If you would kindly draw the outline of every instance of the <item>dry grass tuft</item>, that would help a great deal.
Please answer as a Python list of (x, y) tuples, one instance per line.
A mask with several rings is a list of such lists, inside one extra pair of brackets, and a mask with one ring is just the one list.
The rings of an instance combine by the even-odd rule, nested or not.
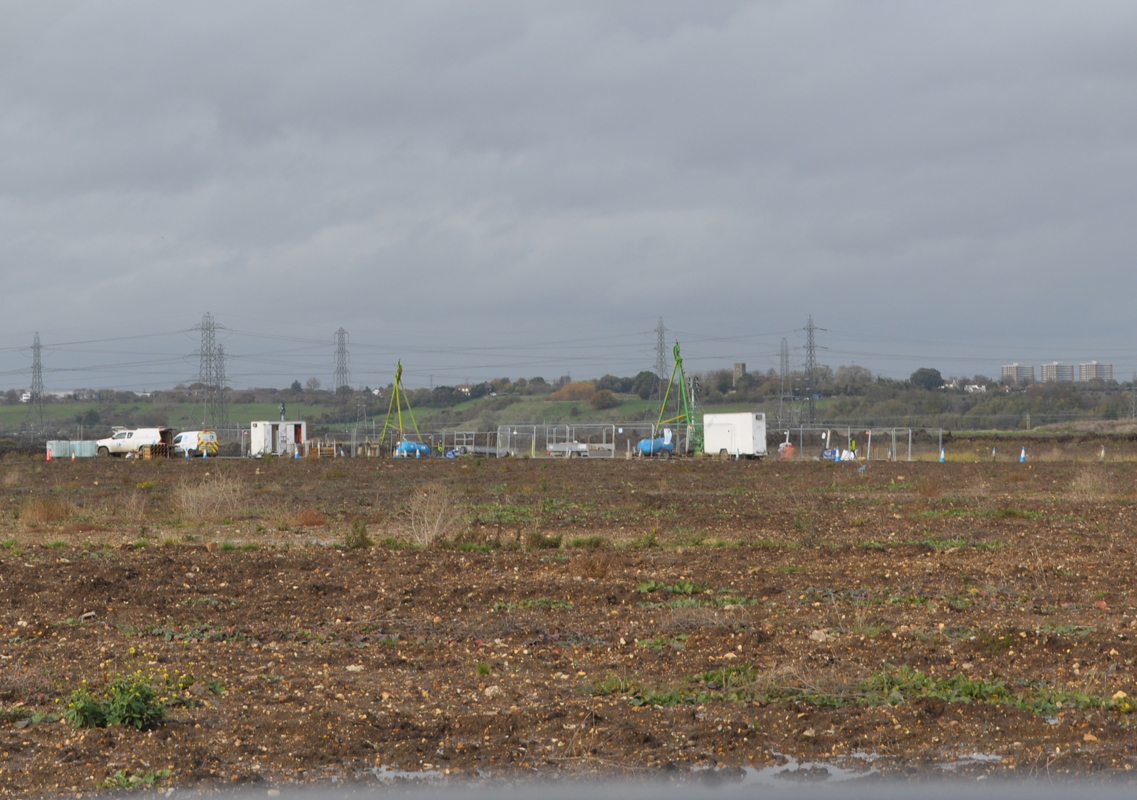
[(1069, 682), (1063, 687), (1065, 690), (1093, 696), (1109, 696), (1114, 690), (1109, 673), (1097, 667), (1092, 667), (1083, 670), (1078, 680)]
[(817, 695), (823, 695), (839, 697), (852, 697), (858, 695), (860, 683), (870, 675), (863, 666), (852, 663), (838, 663), (825, 670), (811, 670), (803, 664), (787, 664), (776, 667), (767, 672), (755, 681), (754, 686), (758, 691), (773, 694), (781, 694), (791, 691), (799, 691)]
[(689, 607), (673, 609), (669, 615), (663, 620), (661, 630), (666, 634), (689, 633), (706, 628), (722, 630), (733, 630), (742, 625), (752, 624), (755, 618), (750, 608), (740, 607), (729, 610), (712, 608)]
[(849, 627), (849, 632), (856, 635), (872, 638), (879, 637), (885, 628), (876, 620), (871, 616), (866, 608), (862, 606), (858, 606), (855, 611), (853, 618)]
[(64, 532), (72, 535), (95, 532), (104, 532), (110, 530), (107, 527), (89, 522), (80, 522), (76, 523), (71, 523), (67, 525)]
[(327, 524), (327, 518), (314, 509), (311, 508), (300, 511), (293, 519), (293, 525), (296, 527), (319, 527)]
[(129, 522), (140, 522), (145, 519), (147, 514), (148, 498), (145, 492), (136, 490), (125, 498), (117, 509), (119, 517)]
[(923, 478), (918, 481), (917, 491), (920, 496), (927, 498), (938, 498), (943, 492), (942, 487), (939, 481), (933, 478)]
[(34, 524), (42, 524), (62, 522), (67, 520), (71, 516), (72, 508), (69, 502), (59, 497), (47, 496), (30, 498), (23, 503), (20, 508), (20, 518), (26, 522)]
[(20, 482), (22, 477), (20, 471), (16, 469), (5, 471), (2, 481), (3, 486), (9, 488), (18, 485)]
[(244, 481), (239, 477), (223, 472), (219, 472), (200, 481), (182, 483), (174, 489), (172, 499), (173, 506), (183, 520), (193, 522), (212, 522), (232, 517), (245, 508), (247, 491)]
[(1090, 466), (1081, 470), (1071, 483), (1071, 496), (1075, 499), (1083, 501), (1091, 501), (1103, 499), (1113, 494), (1110, 475), (1103, 468), (1096, 466)]
[(403, 539), (418, 547), (428, 547), (444, 539), (457, 529), (461, 521), (462, 509), (450, 489), (443, 484), (432, 483), (415, 490), (408, 501), (404, 514), (404, 522), (401, 534)]
[(0, 672), (0, 701), (7, 703), (38, 704), (45, 704), (58, 694), (53, 681), (45, 676), (26, 671), (17, 666), (13, 666)]
[(973, 497), (988, 497), (992, 492), (992, 487), (990, 482), (984, 478), (978, 478), (978, 479), (967, 481), (958, 493), (960, 496)]
[(585, 577), (593, 578), (598, 580), (606, 578), (611, 568), (612, 554), (606, 550), (592, 550), (580, 560), (580, 567)]
[(296, 515), (294, 511), (285, 506), (272, 506), (267, 512), (261, 514), (262, 518), (269, 529), (279, 531), (288, 531), (293, 527)]

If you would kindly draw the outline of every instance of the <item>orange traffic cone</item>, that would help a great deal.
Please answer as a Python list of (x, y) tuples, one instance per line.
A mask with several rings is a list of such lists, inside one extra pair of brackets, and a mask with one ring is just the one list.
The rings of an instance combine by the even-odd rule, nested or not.
[(50, 462), (51, 460), (52, 462), (52, 457), (51, 448), (49, 447), (48, 446), (47, 451), (46, 460)]
[(76, 456), (73, 450), (71, 453), (71, 460), (73, 463), (76, 459)]

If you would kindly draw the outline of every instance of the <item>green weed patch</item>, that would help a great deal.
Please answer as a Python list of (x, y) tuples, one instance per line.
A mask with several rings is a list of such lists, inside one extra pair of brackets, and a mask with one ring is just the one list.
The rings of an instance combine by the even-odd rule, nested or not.
[(514, 602), (497, 602), (492, 607), (492, 611), (511, 611), (517, 609), (524, 609), (537, 608), (547, 610), (567, 609), (572, 607), (572, 602), (565, 600), (557, 600), (541, 597), (543, 598), (530, 598), (524, 599)]
[(652, 533), (647, 533), (629, 543), (629, 547), (635, 549), (647, 549), (659, 547), (657, 537)]
[(531, 532), (526, 538), (526, 545), (531, 549), (560, 549), (563, 537), (560, 535), (546, 535), (539, 532)]
[(477, 524), (502, 524), (506, 525), (530, 523), (533, 519), (533, 510), (530, 506), (518, 505), (505, 505), (496, 503), (489, 505), (475, 507), (472, 521)]
[(602, 548), (605, 544), (606, 540), (600, 536), (591, 536), (587, 537), (579, 537), (572, 539), (569, 543), (569, 548), (593, 550)]
[(1053, 634), (1059, 636), (1071, 636), (1084, 637), (1096, 631), (1095, 627), (1070, 624), (1053, 624), (1047, 623), (1041, 626), (1040, 631)]
[(705, 595), (697, 597), (681, 597), (665, 601), (655, 602), (643, 602), (636, 604), (640, 607), (648, 609), (716, 608), (732, 608), (742, 606), (754, 606), (761, 605), (763, 601), (757, 598), (729, 594), (715, 596)]
[(709, 590), (707, 586), (690, 581), (684, 580), (678, 581), (674, 584), (668, 585), (658, 581), (652, 580), (637, 583), (636, 591), (641, 593), (648, 594), (662, 590), (672, 594), (691, 595), (700, 594)]
[(959, 537), (948, 539), (943, 539), (935, 537), (929, 537), (924, 539), (911, 539), (904, 542), (910, 546), (918, 546), (933, 549), (956, 549), (971, 548), (990, 551), (998, 549), (1004, 546), (1002, 542), (997, 541), (985, 542), (970, 541)]
[(154, 788), (158, 782), (169, 777), (171, 772), (168, 768), (155, 771), (150, 771), (140, 774), (133, 773), (129, 770), (118, 770), (106, 781), (97, 784), (95, 788), (104, 789), (111, 789), (115, 788), (132, 789), (140, 787)]
[(166, 641), (203, 642), (248, 641), (250, 637), (245, 633), (235, 630), (230, 626), (223, 626), (207, 624), (198, 624), (179, 626), (163, 626), (157, 625), (146, 628), (142, 631), (143, 635), (160, 637)]
[(1043, 512), (1039, 512), (1020, 509), (1000, 509), (992, 515), (999, 518), (1018, 519), (1038, 519), (1045, 516)]
[(680, 634), (674, 637), (658, 636), (652, 639), (636, 640), (636, 647), (645, 647), (650, 648), (658, 654), (663, 652), (668, 649), (680, 650), (684, 649), (689, 635), (685, 634)]
[(857, 605), (928, 605), (934, 602), (931, 598), (911, 591), (895, 590), (873, 590), (865, 588), (843, 589), (832, 589), (821, 587), (807, 587), (797, 599), (801, 604), (808, 605), (819, 603), (830, 605), (847, 602)]
[(664, 689), (646, 686), (626, 678), (609, 677), (595, 686), (592, 693), (602, 696), (621, 696), (634, 706), (669, 706), (715, 702), (804, 703), (821, 707), (900, 705), (919, 698), (936, 698), (948, 703), (1004, 705), (1041, 715), (1051, 715), (1063, 709), (1101, 709), (1127, 715), (1137, 710), (1137, 702), (1125, 697), (1115, 698), (1054, 688), (1044, 681), (1014, 683), (1003, 680), (989, 680), (959, 675), (943, 678), (935, 678), (906, 666), (887, 666), (866, 680), (847, 687), (824, 691), (763, 677), (756, 667), (749, 663), (691, 675), (681, 685)]
[(1036, 519), (1041, 518), (1045, 515), (1041, 512), (1018, 509), (1005, 509), (991, 510), (951, 507), (953, 508), (925, 510), (916, 512), (914, 516), (918, 518), (992, 518), (1015, 519)]

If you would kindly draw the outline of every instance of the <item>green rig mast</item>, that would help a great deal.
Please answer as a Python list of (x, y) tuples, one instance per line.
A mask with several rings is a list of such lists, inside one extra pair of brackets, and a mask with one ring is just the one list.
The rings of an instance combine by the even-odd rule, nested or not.
[(393, 429), (392, 416), (396, 416), (400, 440), (406, 439), (402, 414), (402, 407), (404, 402), (415, 433), (420, 443), (422, 442), (422, 437), (420, 432), (404, 388), (401, 379), (403, 369), (400, 360), (398, 363), (386, 419), (379, 442), (384, 442), (389, 428)]
[[(694, 418), (695, 401), (694, 396), (696, 385), (687, 382), (684, 370), (679, 343), (676, 342), (673, 349), (675, 363), (665, 392), (656, 428), (664, 425), (682, 422), (686, 426), (683, 438), (685, 453), (701, 447), (702, 433)], [(675, 389), (676, 395), (676, 415), (671, 417), (666, 417), (668, 404), (678, 375), (679, 383)]]

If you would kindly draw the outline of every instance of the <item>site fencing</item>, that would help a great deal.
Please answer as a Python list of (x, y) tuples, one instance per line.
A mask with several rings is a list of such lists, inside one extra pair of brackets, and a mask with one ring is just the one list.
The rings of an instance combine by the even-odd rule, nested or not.
[[(642, 422), (627, 423), (537, 424), (499, 425), (495, 431), (429, 431), (406, 437), (426, 446), (432, 457), (468, 455), (541, 459), (574, 458), (610, 459), (635, 457), (639, 441), (663, 436), (663, 426)], [(858, 460), (883, 461), (907, 461), (936, 459), (944, 445), (945, 430), (902, 427), (862, 427), (823, 425), (800, 425), (795, 427), (767, 430), (768, 457), (779, 458), (779, 445), (786, 441), (793, 445), (792, 460), (809, 460), (838, 457), (847, 451), (854, 452)], [(361, 427), (310, 438), (299, 450), (301, 456), (373, 458), (392, 456), (404, 436), (398, 431), (388, 431), (385, 437)], [(696, 430), (688, 431), (681, 425), (672, 428), (676, 444), (675, 455), (698, 455), (694, 446)], [(231, 435), (241, 441), (241, 455), (248, 455), (247, 432), (236, 428)]]
[[(405, 434), (395, 430), (377, 434), (367, 428), (355, 428), (311, 438), (299, 450), (301, 456), (374, 458), (392, 456), (403, 438), (425, 445), (431, 457), (474, 455), (492, 457), (544, 458), (631, 458), (639, 441), (663, 436), (663, 428), (652, 423), (635, 422), (605, 424), (522, 424), (500, 425), (495, 431), (426, 431), (419, 434)], [(695, 454), (682, 430), (675, 430), (676, 454)], [(248, 455), (247, 431), (235, 430), (232, 434), (242, 442), (241, 455)]]
[(787, 442), (793, 446), (792, 460), (834, 459), (847, 452), (855, 453), (857, 460), (894, 462), (937, 459), (944, 446), (944, 429), (921, 429), (905, 427), (861, 427), (826, 425), (809, 425), (769, 430), (767, 436), (770, 457), (779, 457), (779, 446)]
[[(639, 441), (661, 437), (665, 427), (672, 428), (676, 455), (698, 456), (701, 424), (688, 429), (684, 424), (661, 426), (647, 421), (613, 423), (501, 424), (494, 430), (460, 430), (426, 431), (406, 437), (425, 445), (430, 456), (465, 456), (532, 458), (634, 458)], [(779, 445), (788, 442), (793, 445), (792, 460), (819, 460), (825, 451), (854, 452), (858, 460), (903, 462), (937, 459), (946, 445), (948, 461), (963, 456), (953, 450), (951, 429), (935, 427), (826, 423), (779, 426), (775, 424), (767, 428), (768, 458), (779, 458)], [(312, 437), (297, 449), (300, 456), (374, 458), (392, 456), (404, 434), (366, 423)], [(216, 430), (223, 444), (220, 456), (250, 456), (249, 429), (233, 426)], [(69, 442), (61, 438), (48, 445), (53, 458), (86, 457), (94, 456), (94, 442)], [(974, 447), (969, 446), (967, 458), (987, 458)]]
[[(378, 435), (366, 428), (355, 428), (346, 431), (326, 433), (322, 436), (310, 438), (301, 451), (301, 455), (319, 457), (343, 457), (372, 458), (392, 456), (405, 437), (397, 431), (388, 431), (385, 437), (381, 431)], [(441, 431), (410, 435), (406, 439), (425, 445), (431, 456), (479, 455), (496, 457), (499, 453), (497, 443), (497, 433), (492, 431)]]
[[(943, 452), (947, 461), (977, 461), (1018, 459), (1024, 441), (1030, 460), (1106, 460), (1107, 445), (1098, 440), (1085, 441), (1077, 437), (1041, 437), (1032, 444), (1030, 438), (1004, 441), (999, 437), (955, 437), (946, 429), (907, 427), (855, 427), (848, 425), (819, 424), (767, 429), (767, 458), (800, 461), (835, 460), (852, 453), (858, 462), (897, 462), (938, 460)], [(421, 457), (450, 457), (467, 456), (547, 459), (566, 458), (636, 458), (639, 441), (663, 436), (663, 426), (642, 422), (602, 424), (536, 424), (502, 425), (493, 431), (429, 431), (409, 438), (426, 446)], [(399, 431), (388, 431), (385, 437), (361, 426), (344, 432), (327, 433), (277, 453), (278, 457), (355, 458), (391, 457), (402, 440)], [(95, 440), (47, 440), (47, 450), (52, 459), (89, 458), (98, 454)], [(237, 428), (222, 431), (225, 440), (218, 457), (249, 457), (249, 430)], [(1137, 439), (1123, 435), (1108, 442), (1108, 460), (1137, 460)], [(697, 441), (698, 427), (684, 434), (684, 426), (672, 429), (676, 446), (675, 455), (700, 456), (699, 447), (688, 447), (687, 438)], [(786, 444), (793, 445), (790, 453), (779, 449)]]
[[(992, 414), (950, 413), (915, 413), (892, 416), (878, 415), (851, 417), (834, 416), (812, 424), (839, 427), (888, 429), (892, 427), (920, 429), (943, 429), (947, 431), (1028, 431), (1043, 427), (1054, 428), (1089, 423), (1135, 421), (1137, 417), (1131, 414), (1105, 414), (1090, 412), (1029, 412), (1008, 411)], [(769, 423), (783, 429), (788, 427), (795, 429), (802, 424), (801, 414), (785, 412), (779, 422), (776, 406), (766, 411)]]
[(656, 437), (656, 425), (649, 423), (619, 423), (603, 424), (587, 423), (583, 424), (538, 424), (500, 425), (497, 430), (498, 456), (541, 458), (628, 458), (635, 450), (636, 444), (643, 439)]

